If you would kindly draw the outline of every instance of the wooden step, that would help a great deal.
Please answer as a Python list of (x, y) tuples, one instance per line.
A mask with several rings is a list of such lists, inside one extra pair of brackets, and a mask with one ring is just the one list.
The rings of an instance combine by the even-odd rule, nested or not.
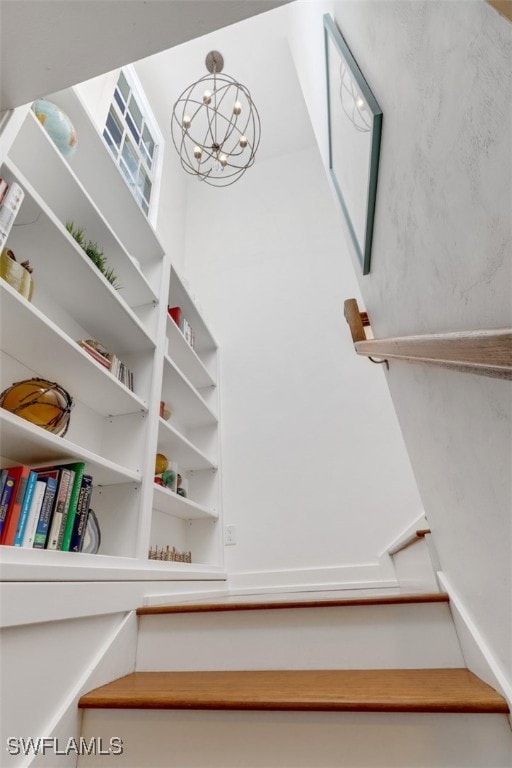
[(79, 699), (79, 708), (137, 709), (254, 710), (463, 713), (509, 713), (507, 702), (498, 693), (468, 670), (461, 668), (444, 669), (260, 671), (196, 672), (135, 672), (90, 692)]
[(221, 601), (217, 601), (197, 603), (186, 603), (167, 605), (146, 606), (136, 609), (139, 616), (159, 614), (190, 613), (236, 611), (266, 610), (300, 608), (336, 607), (434, 603), (446, 603), (450, 601), (447, 593), (435, 593), (398, 594), (381, 596), (342, 598), (317, 597), (313, 598), (261, 599), (256, 599), (252, 596), (245, 598), (227, 598)]

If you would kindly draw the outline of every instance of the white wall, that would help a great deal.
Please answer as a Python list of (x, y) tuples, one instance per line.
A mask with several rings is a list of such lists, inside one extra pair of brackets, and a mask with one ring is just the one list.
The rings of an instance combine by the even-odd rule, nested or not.
[(224, 522), (237, 526), (237, 545), (225, 548), (229, 571), (272, 571), (354, 565), (375, 562), (378, 554), (389, 541), (421, 513), (422, 508), (381, 369), (355, 356), (343, 316), (343, 299), (358, 294), (357, 283), (340, 233), (338, 212), (330, 192), (319, 155), (312, 138), (311, 148), (257, 163), (235, 186), (217, 190), (193, 180), (189, 183), (186, 272), (218, 340), (221, 353), (221, 405)]
[[(376, 336), (511, 326), (511, 288), (511, 86), (510, 23), (482, 1), (432, 2), (298, 2), (294, 10), (291, 44), (316, 135), (325, 157), (327, 128), (321, 79), (323, 65), (322, 12), (332, 12), (384, 111), (383, 132), (371, 275), (358, 279)], [(509, 383), (392, 363), (388, 380), (442, 566), (496, 660), (512, 682), (511, 515), (511, 392)]]

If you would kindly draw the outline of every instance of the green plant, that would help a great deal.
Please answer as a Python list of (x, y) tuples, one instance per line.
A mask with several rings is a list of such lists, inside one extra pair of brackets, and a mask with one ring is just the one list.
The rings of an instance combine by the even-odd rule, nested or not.
[(102, 250), (95, 242), (86, 239), (84, 229), (80, 227), (76, 227), (73, 221), (68, 221), (65, 226), (67, 230), (77, 243), (84, 251), (110, 284), (118, 291), (122, 286), (118, 283), (118, 279), (113, 269), (108, 267), (106, 258)]

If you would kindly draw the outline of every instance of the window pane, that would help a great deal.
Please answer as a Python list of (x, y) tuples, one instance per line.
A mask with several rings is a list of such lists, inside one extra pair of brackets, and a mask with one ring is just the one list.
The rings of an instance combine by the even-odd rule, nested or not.
[(135, 189), (135, 184), (133, 179), (125, 163), (121, 157), (121, 159), (119, 163), (119, 166), (123, 174), (129, 185), (133, 192)]
[(138, 105), (135, 99), (132, 94), (130, 99), (129, 106), (129, 110), (133, 119), (139, 130), (142, 130), (142, 125), (143, 117)]
[(134, 179), (137, 177), (137, 173), (139, 164), (137, 154), (130, 140), (126, 135), (122, 151), (122, 156), (130, 172)]
[(149, 202), (151, 194), (151, 189), (152, 185), (150, 180), (148, 176), (141, 167), (137, 180), (137, 188), (148, 202)]
[(144, 146), (144, 144), (141, 144), (139, 148), (140, 149), (142, 158), (145, 163), (150, 170), (151, 170), (152, 165), (152, 161), (147, 152)]
[(126, 108), (121, 95), (117, 88), (114, 94), (114, 96), (116, 101), (122, 113), (124, 113)]
[(123, 129), (119, 121), (112, 108), (111, 108), (108, 115), (107, 122), (106, 126), (111, 136), (117, 147), (120, 147), (123, 133)]
[(114, 157), (117, 157), (118, 153), (117, 149), (114, 143), (112, 138), (107, 130), (105, 129), (103, 133), (103, 136), (106, 141), (108, 146)]
[(127, 113), (125, 117), (126, 117), (126, 122), (134, 138), (137, 145), (139, 144), (140, 135), (136, 127), (131, 118), (129, 113)]
[(146, 215), (148, 215), (149, 209), (149, 207), (147, 203), (143, 200), (141, 202), (141, 206), (144, 211)]
[(121, 70), (119, 77), (117, 86), (122, 94), (125, 102), (127, 103), (130, 90), (128, 83), (122, 71)]
[(155, 145), (153, 138), (146, 125), (145, 124), (142, 137), (144, 145), (148, 152), (151, 157), (153, 157)]

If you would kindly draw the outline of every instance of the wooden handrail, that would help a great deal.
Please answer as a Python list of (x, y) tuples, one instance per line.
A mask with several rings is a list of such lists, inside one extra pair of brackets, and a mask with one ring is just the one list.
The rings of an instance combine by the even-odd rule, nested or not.
[(444, 367), (459, 371), (512, 380), (512, 329), (504, 329), (419, 335), (379, 339), (367, 339), (356, 299), (347, 299), (345, 303), (345, 316), (349, 324), (356, 352), (360, 355), (387, 360), (395, 359)]

